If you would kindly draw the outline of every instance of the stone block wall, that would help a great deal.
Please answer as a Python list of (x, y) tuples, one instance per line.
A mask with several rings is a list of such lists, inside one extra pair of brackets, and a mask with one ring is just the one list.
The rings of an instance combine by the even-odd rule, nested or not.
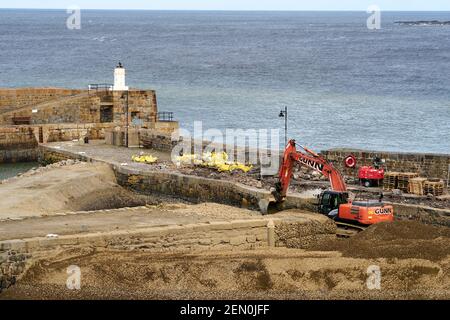
[[(126, 144), (127, 130), (122, 127), (118, 127), (114, 128), (109, 128), (105, 130), (105, 142), (107, 145), (111, 145), (124, 147)], [(128, 146), (131, 148), (140, 148), (140, 129), (128, 128)]]
[[(72, 123), (100, 123), (100, 99), (97, 95), (86, 96), (80, 95), (78, 96), (72, 96), (69, 98), (58, 99), (39, 105), (21, 109), (11, 112), (0, 114), (0, 122), (10, 125), (13, 125), (13, 117), (29, 117), (31, 121), (31, 124), (49, 124)], [(36, 108), (37, 112), (35, 113), (32, 112), (33, 108)]]
[[(345, 175), (353, 177), (357, 177), (358, 173), (358, 167), (366, 165), (372, 165), (373, 158), (377, 156), (385, 160), (384, 168), (388, 171), (399, 172), (412, 172), (417, 173), (421, 176), (431, 178), (439, 178), (447, 181), (448, 177), (450, 162), (450, 155), (442, 154), (401, 153), (373, 151), (365, 151), (350, 149), (333, 149), (320, 152), (329, 160)], [(356, 169), (349, 169), (344, 166), (344, 158), (353, 153), (357, 160), (357, 165)]]
[(175, 131), (179, 129), (179, 122), (175, 121), (168, 122), (168, 121), (160, 121), (153, 123), (152, 127), (149, 129), (154, 129), (155, 131), (163, 133), (167, 135), (170, 135)]
[(16, 283), (17, 279), (23, 274), (26, 269), (27, 261), (32, 255), (27, 253), (22, 253), (18, 251), (14, 250), (6, 250), (4, 251), (0, 251), (0, 293)]
[(0, 127), (0, 147), (3, 151), (8, 149), (11, 150), (15, 149), (19, 147), (26, 148), (34, 148), (37, 146), (37, 142), (35, 139), (34, 134), (32, 129), (28, 127), (21, 127), (7, 128), (9, 127), (4, 128)]
[(0, 89), (0, 111), (1, 113), (10, 111), (14, 111), (16, 109), (39, 104), (59, 98), (64, 97), (80, 94), (82, 90), (72, 89), (48, 88), (20, 88), (16, 89)]
[(86, 123), (84, 124), (55, 124), (45, 125), (39, 126), (39, 125), (31, 127), (35, 135), (36, 139), (39, 139), (39, 131), (42, 127), (43, 139), (42, 143), (52, 142), (77, 140), (86, 136), (92, 140), (105, 139), (105, 130), (110, 127), (108, 124), (90, 123)]
[(41, 148), (39, 148), (38, 151), (38, 155), (37, 159), (39, 163), (41, 166), (45, 166), (65, 160), (72, 159), (74, 158), (59, 152), (53, 152), (49, 150)]
[[(32, 257), (44, 257), (45, 253), (53, 249), (67, 249), (73, 247), (89, 246), (104, 247), (121, 250), (138, 249), (170, 252), (190, 250), (229, 249), (249, 249), (259, 247), (285, 247), (308, 248), (311, 244), (320, 240), (332, 240), (336, 234), (336, 225), (326, 217), (313, 214), (292, 215), (288, 213), (275, 216), (257, 216), (240, 219), (226, 219), (201, 222), (195, 221), (183, 224), (145, 227), (139, 228), (80, 234), (64, 235), (54, 238), (36, 237), (17, 240), (6, 240), (0, 241), (0, 262), (6, 266), (4, 274), (11, 275), (10, 268), (11, 262), (15, 263), (12, 273), (12, 277), (22, 273)], [(105, 211), (100, 210), (95, 212), (112, 214), (111, 210)], [(68, 212), (62, 214), (73, 215), (77, 212)]]
[(33, 131), (31, 128), (24, 127), (8, 128), (0, 128), (0, 163), (28, 162), (37, 160), (37, 146), (38, 144)]
[(177, 145), (178, 141), (172, 141), (172, 138), (170, 134), (166, 134), (155, 130), (140, 130), (140, 144), (145, 148), (149, 149), (153, 149), (162, 151), (171, 152), (173, 148)]
[(54, 103), (48, 105), (48, 107), (41, 109), (36, 113), (31, 114), (32, 124), (49, 124), (72, 123), (77, 123), (81, 124), (88, 123), (100, 123), (100, 98), (96, 96), (88, 96), (86, 97), (81, 97)]
[(40, 137), (43, 143), (52, 142), (77, 140), (86, 136), (92, 140), (105, 139), (105, 129), (110, 126), (107, 124), (92, 123), (79, 125), (71, 124), (55, 124), (36, 126), (22, 126), (0, 127), (0, 163), (30, 162), (38, 160), (38, 144)]
[(164, 250), (188, 250), (231, 249), (236, 248), (243, 249), (247, 249), (267, 246), (267, 221), (261, 220), (236, 220), (234, 221), (221, 221), (206, 223), (195, 223), (184, 225), (152, 228), (153, 230), (144, 231), (137, 235), (130, 234), (112, 238), (106, 241), (106, 246), (111, 248), (120, 249), (126, 249), (133, 248), (159, 251)]
[(157, 114), (158, 110), (156, 96), (156, 92), (152, 90), (131, 90), (128, 92), (113, 92), (112, 97), (114, 108), (114, 122), (118, 125), (124, 125), (126, 122), (126, 111), (128, 108), (128, 120), (129, 126), (133, 126), (133, 114), (137, 114), (143, 126), (149, 128), (157, 121)]
[[(157, 120), (157, 109), (156, 94), (154, 90), (106, 91), (96, 91), (61, 89), (10, 89), (0, 90), (0, 124), (7, 125), (13, 125), (13, 117), (31, 117), (31, 124), (92, 123), (108, 122), (112, 125), (124, 125), (126, 121), (126, 112), (128, 108), (128, 122), (132, 127), (134, 118), (139, 118), (139, 126), (152, 127)], [(101, 108), (111, 108), (112, 117), (109, 122), (101, 118)], [(32, 112), (33, 108), (37, 112)]]
[(229, 181), (207, 179), (194, 176), (189, 176), (175, 173), (155, 172), (144, 173), (120, 167), (115, 169), (115, 172), (118, 184), (124, 187), (143, 194), (159, 194), (175, 196), (179, 198), (198, 203), (207, 202), (212, 202), (259, 210), (261, 200), (269, 197), (269, 192), (265, 192), (260, 190), (242, 186)]

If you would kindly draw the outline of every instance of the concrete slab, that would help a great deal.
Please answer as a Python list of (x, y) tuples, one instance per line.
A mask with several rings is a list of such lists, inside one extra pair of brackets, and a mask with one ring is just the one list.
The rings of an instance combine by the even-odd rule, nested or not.
[(164, 152), (150, 149), (130, 148), (119, 147), (106, 144), (104, 140), (93, 140), (86, 144), (81, 145), (77, 142), (58, 142), (42, 144), (41, 146), (62, 154), (66, 154), (70, 156), (78, 156), (82, 161), (84, 157), (92, 160), (125, 167), (132, 169), (138, 169), (138, 172), (151, 170), (151, 166), (147, 164), (137, 163), (132, 161), (131, 157), (140, 153), (141, 152), (155, 156), (163, 163), (171, 160), (171, 156), (169, 152)]

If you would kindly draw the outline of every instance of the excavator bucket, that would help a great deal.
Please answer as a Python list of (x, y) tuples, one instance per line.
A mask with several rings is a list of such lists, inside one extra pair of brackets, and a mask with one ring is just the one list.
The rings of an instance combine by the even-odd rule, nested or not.
[(274, 214), (283, 210), (284, 210), (284, 201), (282, 201), (276, 192), (276, 191), (272, 190), (272, 196), (268, 199), (260, 199), (259, 204), (260, 210), (263, 215)]
[(275, 201), (270, 201), (267, 208), (267, 213), (265, 214), (274, 214), (284, 210), (284, 202), (278, 202), (274, 200)]

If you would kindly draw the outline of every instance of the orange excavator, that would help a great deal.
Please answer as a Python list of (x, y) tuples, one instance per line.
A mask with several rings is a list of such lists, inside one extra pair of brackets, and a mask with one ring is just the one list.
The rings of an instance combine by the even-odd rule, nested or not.
[(343, 225), (357, 229), (364, 229), (366, 226), (386, 221), (393, 221), (394, 217), (394, 211), (392, 205), (385, 205), (382, 201), (382, 197), (378, 200), (350, 200), (346, 185), (344, 179), (338, 170), (328, 161), (314, 152), (303, 146), (299, 146), (306, 152), (301, 152), (296, 149), (296, 140), (290, 140), (285, 150), (283, 157), (282, 164), (279, 171), (279, 180), (271, 191), (276, 201), (270, 205), (279, 207), (286, 199), (287, 193), (293, 173), (294, 167), (297, 163), (305, 165), (314, 170), (329, 178), (331, 186), (331, 190), (324, 191), (319, 197), (318, 212), (326, 215)]

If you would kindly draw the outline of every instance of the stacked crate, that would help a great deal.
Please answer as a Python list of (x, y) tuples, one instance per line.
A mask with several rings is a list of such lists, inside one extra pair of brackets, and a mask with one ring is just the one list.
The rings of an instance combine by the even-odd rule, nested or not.
[(397, 189), (399, 189), (404, 192), (409, 192), (409, 188), (410, 180), (418, 177), (418, 174), (416, 173), (404, 172), (405, 173), (400, 173), (398, 174), (397, 183)]
[(386, 172), (384, 177), (383, 184), (383, 189), (386, 190), (390, 190), (397, 189), (398, 183), (398, 177), (400, 173), (398, 172)]
[(439, 196), (443, 195), (444, 191), (444, 183), (441, 179), (440, 181), (426, 181), (424, 184), (424, 194), (426, 195), (431, 194), (434, 196)]
[(427, 181), (427, 178), (423, 178), (417, 177), (418, 178), (414, 178), (410, 179), (409, 184), (409, 193), (419, 195), (423, 195), (425, 194), (424, 189), (425, 182)]

